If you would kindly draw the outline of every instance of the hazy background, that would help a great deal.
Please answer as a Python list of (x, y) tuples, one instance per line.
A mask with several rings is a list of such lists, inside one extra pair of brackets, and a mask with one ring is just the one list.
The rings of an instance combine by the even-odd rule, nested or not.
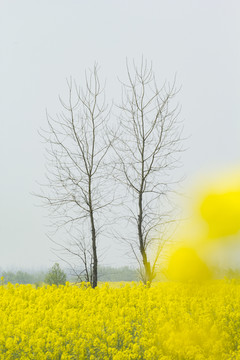
[[(95, 60), (101, 65), (102, 75), (107, 78), (107, 90), (110, 98), (118, 94), (119, 84), (116, 77), (125, 78), (125, 58), (140, 60), (142, 55), (153, 61), (153, 66), (161, 81), (172, 80), (176, 72), (178, 84), (183, 86), (178, 98), (182, 108), (181, 117), (184, 121), (185, 135), (190, 136), (185, 145), (188, 149), (182, 156), (183, 165), (180, 172), (186, 176), (185, 186), (191, 182), (195, 174), (216, 169), (233, 164), (240, 164), (240, 112), (239, 105), (240, 75), (240, 38), (240, 3), (236, 0), (198, 0), (167, 1), (159, 0), (123, 0), (119, 1), (107, 0), (86, 1), (80, 0), (20, 0), (0, 0), (0, 162), (1, 166), (0, 187), (0, 267), (33, 268), (52, 265), (56, 259), (50, 250), (51, 246), (46, 236), (47, 211), (34, 205), (38, 202), (30, 193), (39, 189), (35, 182), (44, 179), (44, 147), (37, 132), (40, 127), (44, 127), (46, 122), (45, 111), (53, 115), (61, 110), (57, 95), (66, 93), (66, 79), (71, 75), (77, 79), (83, 75), (85, 68), (92, 67)], [(104, 260), (105, 265), (125, 265), (129, 260), (110, 248)]]

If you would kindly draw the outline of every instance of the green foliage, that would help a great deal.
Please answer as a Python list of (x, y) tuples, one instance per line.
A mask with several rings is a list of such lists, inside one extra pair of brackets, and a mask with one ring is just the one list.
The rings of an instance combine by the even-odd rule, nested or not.
[(45, 279), (45, 283), (46, 283), (50, 285), (56, 284), (54, 285), (64, 285), (66, 282), (66, 276), (65, 272), (61, 269), (58, 263), (55, 263), (46, 275)]
[(126, 281), (138, 281), (139, 279), (138, 273), (136, 269), (133, 269), (127, 266), (116, 268), (99, 266), (98, 274), (99, 281), (113, 282)]
[[(13, 284), (35, 284), (36, 287), (42, 286), (46, 282), (46, 278), (51, 270), (47, 273), (46, 271), (34, 271), (30, 272), (24, 271), (5, 271), (1, 270), (0, 273), (0, 277), (3, 276), (4, 278), (4, 284), (7, 284), (9, 282)], [(133, 281), (139, 281), (139, 275), (136, 269), (131, 268), (127, 266), (117, 268), (105, 266), (100, 266), (98, 271), (99, 275), (99, 280), (105, 282)], [(76, 278), (72, 276), (69, 279), (69, 281), (76, 281)]]
[(17, 284), (15, 283), (22, 284), (33, 284), (37, 282), (43, 282), (46, 275), (46, 273), (42, 271), (38, 272), (29, 273), (24, 271), (19, 271), (15, 272), (11, 271), (1, 271), (1, 277), (5, 278), (4, 279), (4, 283), (6, 284), (9, 282), (13, 284)]

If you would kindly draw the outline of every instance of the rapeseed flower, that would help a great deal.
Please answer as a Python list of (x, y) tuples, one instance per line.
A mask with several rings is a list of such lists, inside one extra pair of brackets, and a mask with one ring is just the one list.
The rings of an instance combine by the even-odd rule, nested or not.
[(187, 284), (171, 282), (158, 284), (150, 288), (141, 284), (129, 285), (119, 288), (113, 288), (106, 286), (94, 289), (83, 284), (79, 287), (75, 286), (51, 286), (35, 288), (29, 285), (22, 285), (14, 286), (10, 284), (0, 287), (0, 359), (5, 360), (22, 359), (45, 360), (78, 360), (82, 359), (143, 360), (195, 360), (216, 359), (227, 360), (240, 358), (240, 284), (236, 281), (219, 280), (207, 282), (203, 284)]

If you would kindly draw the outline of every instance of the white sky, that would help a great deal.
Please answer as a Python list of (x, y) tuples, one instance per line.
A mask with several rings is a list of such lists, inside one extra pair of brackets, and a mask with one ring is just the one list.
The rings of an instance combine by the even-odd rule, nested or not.
[[(1, 241), (0, 256), (0, 267), (38, 267), (51, 265), (56, 259), (50, 251), (51, 244), (45, 235), (47, 211), (34, 205), (38, 202), (30, 193), (37, 190), (36, 181), (43, 180), (44, 166), (44, 147), (37, 132), (46, 122), (45, 113), (46, 107), (51, 115), (61, 110), (57, 95), (66, 93), (66, 79), (71, 75), (77, 79), (83, 75), (85, 68), (92, 67), (95, 60), (101, 65), (102, 75), (107, 78), (109, 95), (116, 93), (119, 86), (117, 76), (124, 78), (125, 58), (139, 60), (142, 55), (153, 62), (154, 69), (162, 81), (166, 79), (171, 81), (176, 73), (178, 84), (183, 86), (178, 98), (182, 108), (181, 118), (184, 120), (185, 134), (190, 136), (186, 143), (187, 150), (182, 156), (183, 166), (181, 170), (188, 182), (195, 173), (220, 168), (229, 164), (240, 164), (240, 148), (239, 144), (240, 126), (240, 72), (239, 68), (240, 60), (240, 4), (238, 0), (181, 0), (127, 0), (116, 1), (110, 0), (37, 0), (0, 0), (0, 162), (1, 166), (0, 189), (0, 237)], [(111, 265), (127, 264), (128, 261), (111, 249), (106, 256), (105, 263)]]

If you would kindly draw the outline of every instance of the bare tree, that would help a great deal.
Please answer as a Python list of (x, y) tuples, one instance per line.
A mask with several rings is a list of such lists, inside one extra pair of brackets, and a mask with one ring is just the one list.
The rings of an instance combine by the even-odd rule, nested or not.
[(122, 97), (120, 121), (120, 129), (117, 141), (114, 146), (118, 160), (118, 179), (126, 189), (125, 204), (127, 208), (128, 221), (134, 223), (136, 236), (126, 238), (140, 266), (140, 274), (144, 283), (150, 282), (154, 279), (157, 262), (164, 242), (164, 237), (161, 242), (155, 242), (158, 237), (160, 228), (169, 221), (161, 201), (168, 198), (170, 187), (169, 180), (167, 176), (169, 171), (175, 167), (178, 160), (175, 155), (180, 151), (181, 128), (177, 120), (179, 112), (178, 106), (173, 106), (172, 101), (176, 94), (175, 81), (172, 86), (166, 84), (160, 89), (157, 85), (152, 67), (143, 59), (139, 69), (134, 62), (132, 68), (126, 62), (127, 74), (127, 82), (122, 84)]
[(81, 89), (71, 80), (67, 82), (68, 88), (68, 101), (63, 101), (60, 97), (60, 102), (63, 110), (55, 119), (47, 115), (48, 128), (39, 132), (47, 144), (47, 192), (44, 187), (40, 196), (51, 209), (51, 213), (56, 232), (63, 226), (71, 237), (71, 243), (61, 246), (61, 249), (71, 255), (75, 255), (82, 262), (85, 278), (90, 281), (93, 288), (97, 287), (98, 275), (98, 238), (103, 222), (104, 210), (111, 202), (110, 195), (106, 186), (107, 171), (106, 162), (106, 156), (111, 146), (107, 132), (109, 114), (105, 99), (105, 92), (100, 83), (97, 64), (92, 71), (86, 72), (84, 85)]

